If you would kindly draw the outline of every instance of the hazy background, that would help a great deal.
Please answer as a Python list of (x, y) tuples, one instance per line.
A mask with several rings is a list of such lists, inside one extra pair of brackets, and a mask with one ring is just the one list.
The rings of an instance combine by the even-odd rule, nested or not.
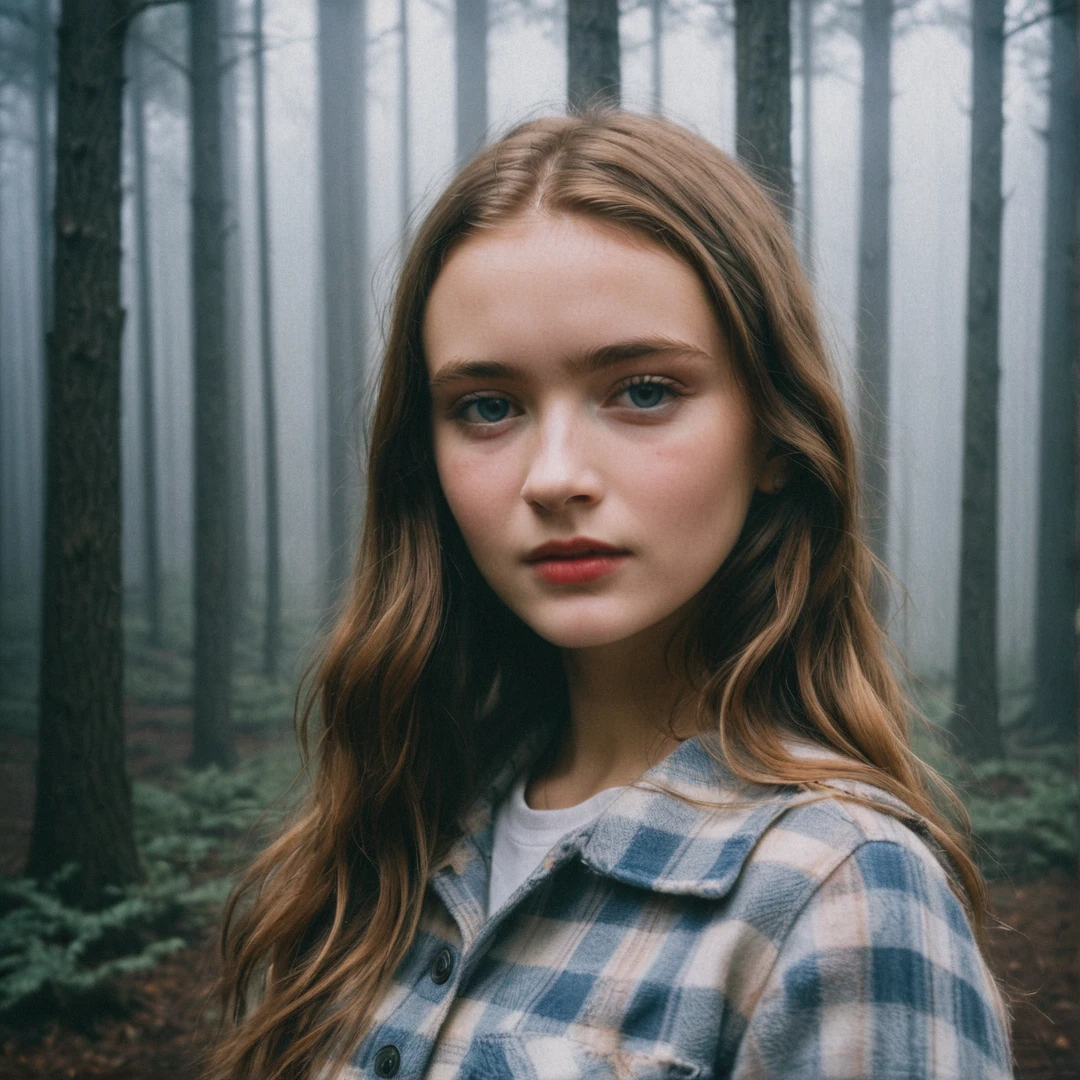
[[(955, 649), (969, 141), (970, 52), (962, 30), (942, 23), (930, 5), (899, 17), (893, 59), (890, 564), (911, 598), (892, 626), (916, 669), (929, 675), (950, 669)], [(326, 557), (324, 457), (320, 415), (323, 370), (315, 9), (307, 0), (266, 0), (271, 225), (284, 565), (289, 605), (313, 605)], [(1032, 651), (1044, 173), (1046, 23), (1012, 36), (1007, 49), (1001, 361), (1000, 653), (1006, 676), (1024, 682)], [(189, 211), (185, 83), (160, 54), (183, 64), (185, 11), (181, 5), (150, 11), (137, 22), (131, 46), (149, 40), (156, 87), (148, 106), (156, 382), (164, 570), (176, 579), (190, 576), (192, 524)], [(399, 197), (398, 3), (372, 0), (369, 6), (369, 212), (371, 279), (354, 283), (370, 306), (370, 356), (377, 357), (387, 299), (399, 258), (404, 218), (416, 219), (453, 172), (454, 158), (452, 8), (434, 0), (409, 0), (410, 206)], [(26, 95), (3, 95), (0, 191), (2, 514), (12, 531), (3, 544), (3, 589), (8, 595), (36, 588), (40, 562), (41, 368), (34, 266), (32, 119)], [(857, 40), (837, 32), (818, 39), (813, 105), (813, 272), (821, 313), (850, 402), (854, 345), (860, 54)], [(734, 35), (711, 3), (685, 3), (668, 13), (663, 44), (662, 110), (731, 152), (734, 145)], [(561, 109), (565, 92), (564, 15), (561, 8), (504, 3), (492, 8), (488, 107), (495, 132), (531, 116)], [(248, 520), (262, 521), (261, 449), (256, 281), (252, 270), (244, 279), (241, 312), (245, 350)], [(125, 576), (134, 587), (141, 581), (137, 366), (126, 360), (124, 424)], [(239, 42), (237, 117), (241, 197), (236, 225), (246, 267), (254, 267), (252, 79), (249, 47)], [(626, 10), (621, 22), (624, 104), (647, 111), (652, 97), (648, 10)], [(126, 351), (132, 357), (138, 331), (131, 258), (126, 260)], [(792, 133), (797, 187), (806, 153), (797, 129)], [(259, 528), (251, 528), (252, 572), (263, 558)], [(798, 122), (802, 82), (795, 75), (793, 115)], [(249, 4), (239, 0), (238, 24), (249, 25)], [(125, 247), (131, 246), (130, 213), (125, 215)]]

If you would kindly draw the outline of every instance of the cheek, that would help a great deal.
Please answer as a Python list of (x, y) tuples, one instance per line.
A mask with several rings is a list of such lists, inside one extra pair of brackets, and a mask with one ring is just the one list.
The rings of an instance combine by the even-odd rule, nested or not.
[(626, 470), (623, 488), (666, 540), (690, 548), (733, 540), (741, 530), (755, 485), (755, 473), (749, 438), (734, 430), (730, 435), (697, 438), (666, 446), (647, 458), (637, 460), (635, 468)]
[(493, 456), (443, 447), (436, 441), (435, 447), (436, 469), (444, 495), (466, 542), (475, 555), (487, 545), (498, 541), (501, 530), (505, 523), (514, 492), (520, 485), (505, 462), (501, 462)]

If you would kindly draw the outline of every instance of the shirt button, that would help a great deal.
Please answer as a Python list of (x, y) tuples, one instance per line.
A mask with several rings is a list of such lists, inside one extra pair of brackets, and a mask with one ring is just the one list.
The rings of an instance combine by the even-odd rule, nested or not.
[(400, 1065), (400, 1054), (398, 1049), (395, 1045), (389, 1044), (379, 1049), (375, 1056), (374, 1063), (374, 1069), (377, 1076), (385, 1078), (395, 1077)]
[(439, 951), (432, 965), (430, 973), (432, 980), (437, 984), (445, 983), (452, 973), (454, 962), (454, 958), (450, 949), (444, 947)]

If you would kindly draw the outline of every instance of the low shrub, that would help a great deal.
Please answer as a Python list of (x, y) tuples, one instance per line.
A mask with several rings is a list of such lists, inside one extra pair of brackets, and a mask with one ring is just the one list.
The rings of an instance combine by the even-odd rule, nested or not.
[(973, 781), (966, 786), (966, 800), (984, 871), (989, 876), (1032, 876), (1054, 870), (1069, 871), (1076, 867), (1078, 793), (1070, 747), (1054, 747), (1047, 750), (988, 761), (972, 768)]
[(179, 949), (216, 919), (232, 887), (235, 870), (261, 839), (262, 831), (275, 825), (292, 800), (280, 797), (297, 769), (295, 751), (282, 746), (248, 759), (235, 772), (176, 770), (166, 786), (136, 783), (133, 789), (136, 835), (143, 871), (141, 882), (115, 893), (115, 901), (97, 912), (67, 906), (61, 898), (65, 879), (77, 869), (73, 865), (44, 883), (25, 878), (0, 882), (0, 1026), (12, 1031), (58, 1019), (74, 1026), (85, 1026), (102, 1014), (123, 1011), (130, 1005), (123, 975), (151, 968), (160, 958)]
[(72, 865), (42, 884), (25, 878), (0, 883), (0, 1019), (7, 1027), (58, 1017), (74, 1020), (105, 1011), (116, 1011), (125, 1005), (120, 975), (151, 968), (159, 958), (184, 946), (179, 936), (159, 936), (160, 912), (149, 897), (119, 893), (115, 903), (92, 913), (66, 905), (59, 897), (64, 881), (76, 868)]

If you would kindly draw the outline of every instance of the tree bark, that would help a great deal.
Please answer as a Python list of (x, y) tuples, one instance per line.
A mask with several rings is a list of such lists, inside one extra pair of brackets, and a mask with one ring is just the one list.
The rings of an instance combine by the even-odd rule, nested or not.
[[(872, 551), (883, 563), (887, 556), (888, 496), (889, 338), (889, 231), (891, 168), (891, 90), (890, 79), (893, 0), (864, 0), (862, 7), (862, 85), (857, 340), (857, 359), (864, 529)], [(884, 616), (887, 599), (884, 588), (878, 583), (874, 598), (879, 616)]]
[(251, 599), (250, 531), (247, 496), (247, 426), (245, 412), (245, 388), (243, 288), (244, 264), (239, 216), (241, 202), (238, 117), (238, 66), (249, 45), (240, 43), (236, 0), (219, 0), (219, 19), (222, 37), (219, 53), (221, 64), (220, 85), (223, 187), (225, 204), (226, 340), (226, 359), (228, 370), (228, 400), (227, 405), (230, 467), (229, 480), (230, 546), (229, 557), (230, 597), (234, 607), (232, 616), (240, 626)]
[(150, 260), (149, 213), (146, 138), (145, 81), (142, 45), (132, 41), (131, 56), (132, 75), (130, 85), (132, 112), (134, 172), (134, 219), (137, 268), (141, 457), (142, 461), (144, 600), (150, 643), (156, 647), (162, 646), (161, 566), (158, 503), (155, 404), (152, 276)]
[(1076, 480), (1074, 442), (1077, 420), (1075, 373), (1077, 350), (1075, 284), (1078, 146), (1080, 123), (1077, 82), (1077, 10), (1075, 6), (1064, 8), (1051, 22), (1051, 67), (1050, 71), (1044, 292), (1043, 301), (1042, 373), (1035, 651), (1035, 719), (1042, 736), (1065, 742), (1075, 736), (1077, 703), (1076, 690)]
[(487, 44), (488, 12), (487, 0), (456, 0), (455, 9), (456, 130), (456, 154), (459, 165), (463, 165), (483, 144), (487, 136), (488, 118), (488, 48)]
[(972, 130), (961, 526), (961, 548), (955, 718), (954, 731), (961, 752), (973, 762), (1002, 753), (999, 721), (997, 666), (997, 565), (999, 326), (1001, 231), (1003, 211), (1002, 160), (1004, 36), (1005, 0), (973, 0)]
[(73, 862), (79, 868), (67, 887), (68, 898), (89, 907), (104, 902), (107, 888), (132, 881), (138, 873), (129, 784), (124, 765), (120, 455), (120, 354), (123, 317), (120, 298), (120, 244), (122, 99), (126, 5), (114, 0), (64, 0), (61, 14), (57, 108), (54, 294), (54, 328), (48, 336), (44, 571), (35, 811), (26, 873), (40, 879)]
[(191, 83), (192, 275), (194, 358), (195, 471), (194, 604), (195, 608), (194, 711), (191, 765), (231, 767), (236, 759), (230, 713), (233, 640), (229, 538), (231, 485), (229, 476), (228, 409), (225, 207), (221, 127), (219, 32), (217, 0), (191, 0), (189, 14)]
[(594, 106), (618, 106), (621, 95), (619, 24), (618, 0), (567, 0), (567, 94), (570, 110), (579, 111)]
[(352, 510), (358, 503), (359, 480), (352, 466), (352, 406), (359, 391), (367, 333), (364, 302), (367, 293), (366, 28), (365, 0), (319, 0), (318, 11), (320, 134), (326, 348), (328, 519), (328, 598), (332, 600), (349, 576)]
[(792, 201), (791, 129), (792, 124), (791, 81), (790, 0), (735, 0), (736, 80), (736, 139), (738, 155), (770, 190), (783, 213), (790, 221)]
[(271, 255), (268, 196), (267, 128), (265, 94), (265, 45), (263, 31), (263, 0), (254, 0), (255, 120), (255, 159), (258, 238), (262, 396), (264, 419), (264, 456), (266, 557), (265, 611), (263, 661), (264, 675), (273, 676), (278, 672), (281, 646), (281, 570), (276, 399), (275, 393)]

